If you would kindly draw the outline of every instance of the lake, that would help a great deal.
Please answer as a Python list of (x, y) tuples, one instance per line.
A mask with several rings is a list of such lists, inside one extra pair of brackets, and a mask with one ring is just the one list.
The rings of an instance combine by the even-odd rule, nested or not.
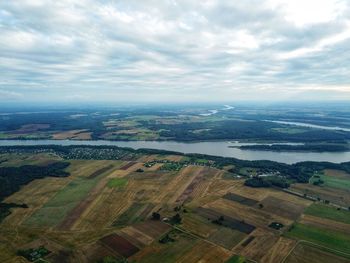
[(97, 140), (93, 141), (85, 140), (80, 141), (68, 140), (0, 140), (0, 146), (19, 146), (42, 145), (60, 145), (64, 146), (73, 145), (90, 145), (94, 146), (99, 145), (109, 145), (123, 147), (129, 147), (135, 149), (145, 148), (165, 150), (186, 153), (195, 153), (204, 154), (227, 157), (232, 157), (244, 160), (268, 160), (290, 164), (303, 161), (327, 161), (337, 163), (350, 161), (350, 152), (325, 152), (321, 153), (315, 152), (280, 152), (266, 151), (244, 150), (236, 148), (231, 148), (228, 146), (236, 146), (247, 145), (247, 143), (242, 143), (229, 141), (207, 142), (200, 142), (188, 143), (168, 141), (113, 141)]

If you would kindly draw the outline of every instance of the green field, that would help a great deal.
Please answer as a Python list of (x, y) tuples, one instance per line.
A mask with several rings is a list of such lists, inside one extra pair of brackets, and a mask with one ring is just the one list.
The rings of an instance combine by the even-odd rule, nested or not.
[(228, 260), (224, 263), (248, 263), (252, 261), (247, 260), (242, 256), (235, 255), (233, 256)]
[(348, 190), (350, 189), (350, 178), (349, 176), (349, 180), (341, 178), (333, 177), (335, 176), (320, 175), (320, 178), (317, 178), (313, 177), (310, 181), (310, 183), (312, 183), (316, 181), (318, 181), (318, 179), (321, 179), (324, 183), (320, 186), (327, 186), (329, 187), (341, 189)]
[(99, 179), (98, 177), (93, 179), (83, 178), (77, 178), (75, 179), (62, 189), (47, 202), (29, 218), (25, 222), (26, 225), (37, 226), (37, 227), (44, 226), (53, 226), (58, 225), (73, 208), (89, 193), (91, 189), (95, 186)]
[(345, 223), (350, 224), (350, 211), (342, 210), (337, 210), (337, 209), (333, 207), (320, 204), (313, 204), (307, 208), (304, 213), (310, 215), (319, 217), (336, 221)]
[(293, 226), (291, 230), (285, 233), (285, 236), (302, 240), (305, 240), (311, 242), (336, 250), (350, 254), (350, 236), (339, 232), (331, 231), (311, 226), (307, 226), (299, 223)]
[(107, 186), (111, 188), (121, 188), (125, 186), (127, 184), (128, 180), (127, 178), (113, 178), (108, 181)]

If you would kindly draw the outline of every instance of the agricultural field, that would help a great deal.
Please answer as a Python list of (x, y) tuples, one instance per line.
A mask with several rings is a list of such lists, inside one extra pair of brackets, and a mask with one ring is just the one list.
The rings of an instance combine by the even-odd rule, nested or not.
[[(350, 262), (350, 211), (296, 194), (292, 194), (278, 188), (254, 188), (246, 186), (243, 178), (226, 177), (227, 169), (231, 169), (234, 165), (214, 166), (212, 160), (173, 154), (138, 153), (134, 154), (106, 151), (112, 157), (118, 156), (118, 160), (92, 160), (86, 149), (81, 155), (73, 149), (76, 155), (60, 155), (53, 153), (8, 153), (0, 155), (0, 167), (20, 167), (30, 165), (48, 166), (56, 162), (67, 162), (64, 171), (70, 176), (58, 177), (44, 177), (20, 186), (18, 191), (6, 197), (3, 201), (13, 206), (0, 224), (0, 255), (3, 262), (42, 262), (81, 262), (85, 263), (114, 262), (190, 262), (232, 262), (290, 263), (299, 262)], [(244, 171), (251, 172), (251, 168), (245, 166)], [(308, 187), (319, 187), (311, 184), (303, 184)], [(302, 184), (296, 184), (292, 186), (299, 188)]]
[(350, 254), (350, 236), (343, 232), (339, 232), (327, 230), (323, 228), (298, 223), (294, 225), (285, 234), (286, 237), (290, 237), (308, 241), (314, 243), (348, 254)]
[(313, 246), (313, 245), (303, 243), (299, 243), (296, 247), (292, 252), (287, 258), (285, 261), (287, 263), (330, 263), (328, 262), (337, 263), (346, 263), (350, 262), (350, 258), (339, 256), (322, 248)]
[(336, 188), (349, 191), (350, 187), (350, 174), (341, 171), (326, 169), (323, 173), (314, 175), (310, 180), (310, 183), (318, 185), (327, 187)]
[(334, 207), (320, 204), (313, 204), (306, 209), (305, 214), (318, 217), (332, 220), (348, 224), (350, 224), (350, 212), (342, 209), (343, 210), (338, 209)]

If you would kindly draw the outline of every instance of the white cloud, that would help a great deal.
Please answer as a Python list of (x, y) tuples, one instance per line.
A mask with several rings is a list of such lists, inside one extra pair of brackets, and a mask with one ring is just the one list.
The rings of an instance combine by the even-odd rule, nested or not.
[(336, 19), (339, 16), (346, 10), (346, 1), (332, 0), (280, 0), (270, 0), (269, 2), (273, 9), (279, 8), (283, 13), (284, 17), (287, 21), (292, 23), (299, 27), (307, 26), (319, 23), (326, 23)]
[(285, 98), (301, 91), (301, 87), (309, 87), (308, 92), (330, 92), (346, 93), (349, 86), (350, 62), (350, 2), (345, 0), (268, 0), (230, 1), (208, 0), (200, 2), (192, 0), (164, 1), (148, 0), (109, 1), (88, 0), (25, 0), (21, 1), (0, 1), (0, 90), (13, 93), (11, 97), (24, 100), (40, 99), (40, 92), (45, 92), (45, 98), (54, 100), (72, 98), (72, 94), (82, 94), (84, 100), (145, 99), (178, 99), (182, 97), (218, 100), (231, 98), (252, 99), (263, 99), (263, 92), (270, 92), (274, 98)]

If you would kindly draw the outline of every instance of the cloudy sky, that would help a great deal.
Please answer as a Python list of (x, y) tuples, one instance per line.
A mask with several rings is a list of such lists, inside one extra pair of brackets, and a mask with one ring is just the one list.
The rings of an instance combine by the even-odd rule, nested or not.
[(2, 0), (0, 4), (0, 102), (19, 101), (194, 101), (277, 100), (350, 100), (350, 1), (346, 0), (225, 0), (124, 0)]

